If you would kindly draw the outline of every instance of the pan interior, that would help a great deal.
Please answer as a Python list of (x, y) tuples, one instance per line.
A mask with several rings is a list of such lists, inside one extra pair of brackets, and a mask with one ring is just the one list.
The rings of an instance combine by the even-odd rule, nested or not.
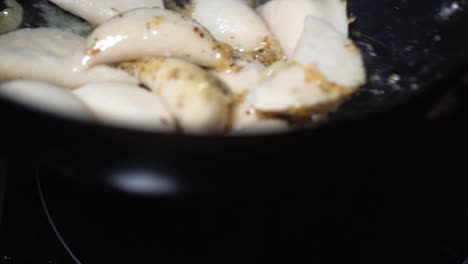
[[(351, 100), (332, 116), (331, 122), (357, 118), (363, 115), (376, 112), (384, 108), (394, 107), (406, 100), (424, 91), (427, 86), (438, 79), (442, 78), (454, 61), (467, 55), (464, 46), (468, 45), (468, 31), (464, 25), (468, 25), (467, 5), (465, 0), (432, 0), (418, 1), (396, 0), (382, 0), (377, 4), (372, 0), (350, 0), (348, 3), (350, 15), (355, 20), (351, 25), (351, 36), (363, 52), (368, 74), (368, 84)], [(25, 9), (25, 19), (22, 27), (57, 27), (84, 36), (88, 34), (92, 28), (83, 20), (63, 11), (46, 0), (19, 0)], [(264, 2), (268, 0), (261, 0), (256, 3)], [(460, 24), (462, 28), (455, 28)], [(453, 47), (454, 42), (459, 44)]]
[(464, 46), (468, 45), (467, 30), (468, 15), (465, 13), (467, 6), (465, 1), (428, 0), (424, 1), (382, 0), (376, 5), (374, 1), (355, 0), (348, 2), (350, 15), (355, 18), (355, 22), (351, 24), (351, 36), (363, 52), (368, 73), (368, 83), (355, 98), (343, 106), (335, 116), (337, 119), (355, 118), (360, 115), (376, 112), (384, 108), (394, 107), (411, 98), (421, 93), (435, 82), (442, 79), (451, 69), (467, 55)]

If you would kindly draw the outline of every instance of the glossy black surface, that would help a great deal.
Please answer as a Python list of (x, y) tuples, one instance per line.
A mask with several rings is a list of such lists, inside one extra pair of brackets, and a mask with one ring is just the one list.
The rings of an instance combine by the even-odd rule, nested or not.
[[(355, 118), (366, 113), (374, 113), (388, 107), (393, 107), (397, 106), (409, 98), (419, 96), (452, 72), (466, 64), (468, 37), (468, 16), (466, 3), (462, 1), (433, 0), (427, 1), (383, 0), (378, 2), (360, 1), (349, 1), (349, 10), (356, 16), (356, 20), (351, 26), (351, 36), (361, 48), (365, 57), (369, 78), (369, 82), (362, 92), (339, 112), (338, 118)], [(447, 15), (441, 18), (441, 13), (446, 14), (448, 10), (452, 11)]]
[(6, 188), (7, 162), (7, 157), (5, 153), (0, 152), (0, 225), (2, 224), (4, 207), (5, 192)]
[[(64, 238), (81, 263), (126, 262), (149, 263), (191, 263), (198, 261), (209, 263), (269, 263), (274, 260), (284, 262), (341, 263), (400, 263), (404, 264), (435, 263), (462, 264), (468, 256), (466, 196), (466, 180), (460, 177), (460, 167), (424, 166), (424, 162), (400, 162), (399, 166), (385, 167), (381, 164), (366, 167), (346, 165), (347, 171), (335, 170), (327, 174), (339, 181), (322, 185), (319, 191), (312, 186), (300, 192), (259, 193), (244, 193), (235, 196), (227, 194), (217, 195), (207, 193), (183, 198), (145, 200), (92, 190), (82, 191), (75, 189), (66, 193), (52, 187), (44, 187), (51, 211)], [(323, 171), (303, 172), (310, 177)], [(349, 172), (361, 172), (350, 177)], [(338, 176), (339, 171), (347, 175)], [(59, 186), (53, 183), (49, 186)]]
[[(389, 159), (384, 151), (376, 153), (381, 159), (369, 159), (369, 155), (361, 157), (361, 162), (339, 160), (321, 163), (328, 166), (326, 170), (310, 162), (297, 164), (293, 157), (283, 160), (285, 164), (299, 166), (286, 176), (299, 173), (308, 178), (300, 189), (269, 192), (264, 190), (230, 193), (208, 192), (167, 197), (144, 198), (95, 186), (84, 186), (73, 184), (58, 175), (41, 173), (36, 183), (34, 163), (31, 158), (20, 154), (11, 155), (4, 220), (0, 226), (0, 257), (8, 257), (0, 263), (75, 263), (54, 232), (54, 227), (66, 246), (81, 263), (193, 263), (198, 260), (207, 263), (268, 263), (272, 261), (295, 262), (372, 264), (379, 263), (423, 264), (432, 263), (465, 264), (468, 256), (468, 192), (467, 171), (463, 157), (458, 155), (467, 145), (460, 137), (446, 140), (459, 125), (449, 122), (439, 130), (426, 130), (434, 139), (432, 145), (448, 144), (447, 152), (436, 152), (429, 158), (419, 151), (413, 151), (417, 155), (408, 160), (397, 156)], [(285, 172), (268, 170), (269, 175), (276, 176)], [(410, 144), (398, 146), (406, 151), (414, 147)], [(42, 198), (48, 211), (43, 209)], [(456, 141), (464, 144), (452, 145)]]
[(71, 259), (55, 235), (42, 208), (34, 177), (34, 169), (32, 165), (31, 158), (28, 154), (20, 153), (2, 153), (0, 156), (0, 196), (5, 199), (0, 199), (0, 212), (4, 212), (0, 216), (0, 263), (5, 264), (37, 264), (41, 263), (56, 264), (61, 264), (72, 263)]

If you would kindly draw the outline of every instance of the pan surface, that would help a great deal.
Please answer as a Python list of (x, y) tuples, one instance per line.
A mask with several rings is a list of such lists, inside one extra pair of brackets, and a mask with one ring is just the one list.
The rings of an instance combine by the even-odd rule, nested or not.
[[(367, 113), (375, 113), (382, 109), (394, 107), (424, 91), (426, 87), (443, 78), (450, 72), (461, 66), (467, 57), (468, 35), (468, 18), (466, 1), (460, 0), (435, 0), (417, 1), (395, 0), (382, 0), (378, 2), (363, 0), (349, 0), (350, 15), (357, 18), (351, 26), (351, 36), (364, 53), (369, 78), (368, 83), (357, 96), (338, 111), (332, 121), (359, 117)], [(64, 11), (45, 0), (37, 0), (29, 1), (20, 1), (26, 11), (23, 27), (58, 27), (84, 36), (91, 30), (88, 24), (82, 20)]]
[[(121, 160), (128, 160), (127, 153), (139, 153), (132, 157), (148, 156), (152, 159), (163, 159), (162, 163), (180, 159), (186, 154), (185, 159), (201, 160), (205, 157), (228, 160), (249, 159), (244, 153), (255, 155), (268, 155), (270, 160), (273, 153), (283, 152), (279, 157), (287, 156), (287, 147), (295, 154), (298, 148), (307, 149), (309, 145), (319, 153), (335, 153), (344, 156), (354, 156), (353, 151), (365, 145), (379, 147), (384, 143), (389, 147), (393, 146), (391, 139), (396, 138), (396, 134), (377, 144), (368, 144), (371, 137), (390, 130), (409, 131), (405, 126), (415, 122), (409, 111), (418, 108), (420, 103), (426, 104), (426, 100), (421, 99), (443, 92), (465, 67), (468, 57), (468, 6), (464, 0), (426, 0), (422, 1), (392, 0), (348, 0), (349, 12), (357, 18), (351, 25), (351, 35), (362, 50), (365, 58), (369, 79), (368, 84), (351, 100), (340, 109), (323, 128), (278, 135), (269, 135), (258, 137), (200, 137), (159, 134), (121, 129), (94, 124), (68, 120), (31, 110), (0, 98), (0, 110), (3, 114), (2, 138), (7, 140), (1, 145), (17, 149), (18, 145), (47, 151), (54, 148), (68, 153), (72, 147), (78, 149), (79, 157), (71, 160), (98, 159)], [(18, 0), (25, 9), (24, 27), (57, 27), (85, 36), (91, 29), (83, 20), (63, 11), (46, 0)], [(230, 157), (216, 154), (219, 150)]]
[[(283, 135), (269, 135), (258, 137), (199, 137), (157, 134), (111, 128), (98, 125), (67, 121), (31, 112), (19, 114), (23, 108), (7, 108), (5, 116), (11, 135), (20, 139), (20, 143), (28, 141), (52, 152), (47, 162), (62, 174), (66, 174), (81, 180), (85, 178), (93, 180), (102, 177), (104, 182), (110, 182), (104, 175), (110, 171), (131, 171), (135, 168), (145, 167), (150, 171), (165, 171), (188, 186), (199, 186), (207, 183), (212, 186), (246, 186), (245, 179), (253, 187), (265, 185), (267, 175), (265, 167), (270, 167), (269, 172), (281, 165), (276, 183), (280, 186), (283, 180), (282, 175), (289, 174), (294, 170), (300, 175), (299, 163), (307, 164), (314, 159), (333, 161), (337, 158), (350, 158), (361, 159), (363, 154), (371, 156), (391, 155), (392, 151), (409, 157), (415, 154), (408, 150), (403, 153), (396, 147), (405, 144), (401, 138), (407, 138), (421, 153), (430, 153), (435, 150), (424, 151), (424, 147), (429, 147), (423, 133), (407, 128), (416, 123), (409, 115), (409, 110), (430, 94), (446, 89), (452, 76), (463, 68), (467, 60), (468, 32), (468, 8), (465, 1), (430, 0), (420, 1), (394, 0), (349, 0), (349, 11), (357, 19), (351, 26), (352, 36), (364, 53), (369, 79), (368, 85), (332, 117), (331, 123), (319, 129), (291, 133)], [(83, 21), (63, 12), (45, 0), (23, 1), (26, 15), (24, 26), (30, 27), (47, 26), (58, 27), (84, 35), (90, 29)], [(249, 164), (249, 174), (245, 169), (241, 164)], [(298, 155), (301, 150), (306, 150), (307, 155)], [(324, 164), (313, 164), (316, 170), (318, 165), (328, 166)], [(375, 138), (383, 138), (374, 144)], [(224, 177), (219, 177), (221, 171)]]

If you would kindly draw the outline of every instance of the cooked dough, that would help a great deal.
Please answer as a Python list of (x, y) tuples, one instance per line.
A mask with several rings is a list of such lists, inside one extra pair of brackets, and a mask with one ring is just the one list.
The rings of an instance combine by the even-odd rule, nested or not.
[(59, 115), (69, 117), (81, 119), (87, 119), (91, 120), (94, 119), (92, 112), (76, 97), (68, 90), (64, 88), (55, 86), (47, 83), (34, 81), (14, 81), (6, 83), (0, 85), (0, 95), (18, 102), (22, 104), (28, 105), (40, 110)]
[(230, 108), (233, 102), (233, 97), (228, 88), (219, 80), (201, 68), (191, 63), (179, 59), (167, 58), (149, 58), (132, 62), (120, 64), (120, 68), (124, 69), (131, 73), (140, 80), (148, 87), (161, 96), (168, 105), (171, 111), (177, 120), (181, 129), (187, 133), (225, 133), (228, 125), (229, 119)]
[(306, 19), (305, 28), (292, 59), (304, 65), (312, 65), (318, 69), (325, 77), (328, 81), (345, 87), (356, 88), (366, 82), (366, 74), (363, 61), (362, 56), (359, 50), (350, 39), (336, 31), (331, 25), (318, 18), (309, 15)]
[(231, 64), (231, 48), (216, 42), (209, 32), (194, 20), (173, 11), (156, 8), (143, 8), (134, 10), (112, 19), (98, 27), (88, 38), (87, 50), (82, 61), (83, 65), (87, 67), (98, 64), (104, 64), (122, 62), (142, 58), (149, 56), (170, 57), (185, 59), (203, 66), (215, 67), (227, 60), (227, 65)]
[(249, 5), (245, 0), (193, 0), (193, 8), (192, 17), (209, 30), (217, 40), (226, 43), (235, 48), (248, 52), (252, 52), (265, 45), (265, 41), (273, 41), (273, 36), (268, 27), (261, 17)]
[(319, 71), (309, 66), (306, 67), (298, 64), (292, 64), (287, 67), (256, 87), (252, 91), (248, 96), (248, 103), (259, 111), (270, 113), (277, 113), (288, 114), (292, 116), (306, 116), (316, 111), (320, 111), (327, 110), (334, 106), (349, 95), (353, 93), (356, 89), (347, 88), (338, 86), (327, 81)]
[[(23, 29), (0, 36), (0, 95), (46, 110), (79, 118), (91, 119), (116, 126), (163, 132), (181, 132), (187, 134), (218, 134), (231, 135), (281, 132), (323, 121), (327, 116), (365, 84), (367, 78), (361, 52), (348, 36), (347, 0), (134, 0), (48, 0), (91, 23), (82, 22), (95, 30), (86, 38), (52, 28)], [(55, 5), (46, 4), (56, 10)]]
[(108, 124), (153, 131), (165, 131), (163, 132), (175, 131), (176, 125), (172, 116), (166, 105), (159, 95), (150, 92), (136, 86), (118, 83), (101, 83), (97, 84), (89, 84), (72, 92), (85, 103), (94, 113), (100, 121)]
[(85, 71), (80, 69), (80, 57), (73, 56), (84, 48), (85, 40), (81, 37), (61, 30), (48, 28), (39, 28), (37, 29), (23, 29), (0, 36), (0, 82), (20, 79), (25, 80), (34, 80), (46, 82), (57, 85), (61, 87), (76, 88), (90, 82), (112, 81), (137, 84), (136, 80), (124, 72), (107, 66), (100, 66)]
[(252, 90), (248, 97), (248, 101), (256, 110), (274, 113), (285, 113), (294, 116), (307, 116), (315, 112), (327, 112), (337, 107), (343, 100), (356, 91), (359, 86), (365, 83), (366, 79), (365, 69), (360, 51), (347, 37), (340, 33), (332, 26), (321, 19), (311, 16), (307, 16), (304, 30), (300, 39), (297, 49), (291, 59), (295, 62), (282, 68), (267, 80)]
[(346, 8), (346, 1), (342, 0), (270, 0), (256, 10), (261, 14), (280, 43), (286, 56), (291, 58), (304, 28), (305, 18), (309, 15), (322, 19), (334, 26), (336, 30), (346, 36), (348, 35), (348, 18)]
[(243, 95), (247, 93), (259, 83), (262, 79), (266, 68), (264, 65), (257, 62), (244, 62), (240, 64), (240, 70), (228, 72), (224, 71), (212, 71), (212, 74), (216, 76), (226, 84), (230, 89), (232, 93), (239, 95)]
[(260, 134), (266, 132), (282, 132), (290, 129), (290, 125), (286, 121), (276, 118), (263, 116), (257, 112), (254, 108), (250, 106), (249, 102), (242, 98), (238, 102), (234, 107), (231, 119), (231, 134), (237, 135), (240, 134)]
[(99, 25), (113, 17), (122, 13), (136, 8), (147, 7), (157, 7), (164, 8), (163, 0), (49, 0), (63, 9), (84, 19), (90, 23), (95, 25)]
[(291, 130), (291, 126), (286, 121), (278, 119), (261, 119), (254, 123), (248, 124), (244, 126), (237, 130), (232, 131), (231, 135), (256, 135), (267, 134), (282, 133)]

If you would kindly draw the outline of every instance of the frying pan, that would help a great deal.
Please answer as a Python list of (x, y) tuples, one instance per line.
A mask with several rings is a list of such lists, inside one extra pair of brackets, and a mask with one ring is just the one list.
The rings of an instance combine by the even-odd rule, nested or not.
[[(41, 173), (58, 177), (67, 181), (145, 195), (164, 195), (195, 192), (244, 190), (300, 188), (305, 180), (304, 169), (329, 171), (343, 162), (354, 162), (372, 158), (385, 159), (394, 155), (405, 158), (432, 153), (438, 150), (425, 131), (433, 125), (425, 119), (427, 113), (442, 94), (459, 80), (466, 71), (468, 55), (468, 6), (464, 0), (430, 0), (418, 1), (396, 0), (349, 0), (349, 10), (357, 19), (351, 26), (351, 35), (363, 52), (370, 81), (356, 96), (340, 108), (323, 127), (274, 135), (244, 136), (229, 137), (170, 135), (129, 130), (78, 121), (69, 120), (33, 110), (0, 98), (0, 107), (2, 115), (2, 136), (3, 146), (12, 151), (33, 153)], [(47, 1), (25, 1), (19, 1), (25, 9), (25, 26), (35, 27), (50, 24), (50, 13), (44, 15), (43, 8)], [(71, 16), (55, 9), (57, 16)], [(53, 24), (59, 28), (67, 25)]]

